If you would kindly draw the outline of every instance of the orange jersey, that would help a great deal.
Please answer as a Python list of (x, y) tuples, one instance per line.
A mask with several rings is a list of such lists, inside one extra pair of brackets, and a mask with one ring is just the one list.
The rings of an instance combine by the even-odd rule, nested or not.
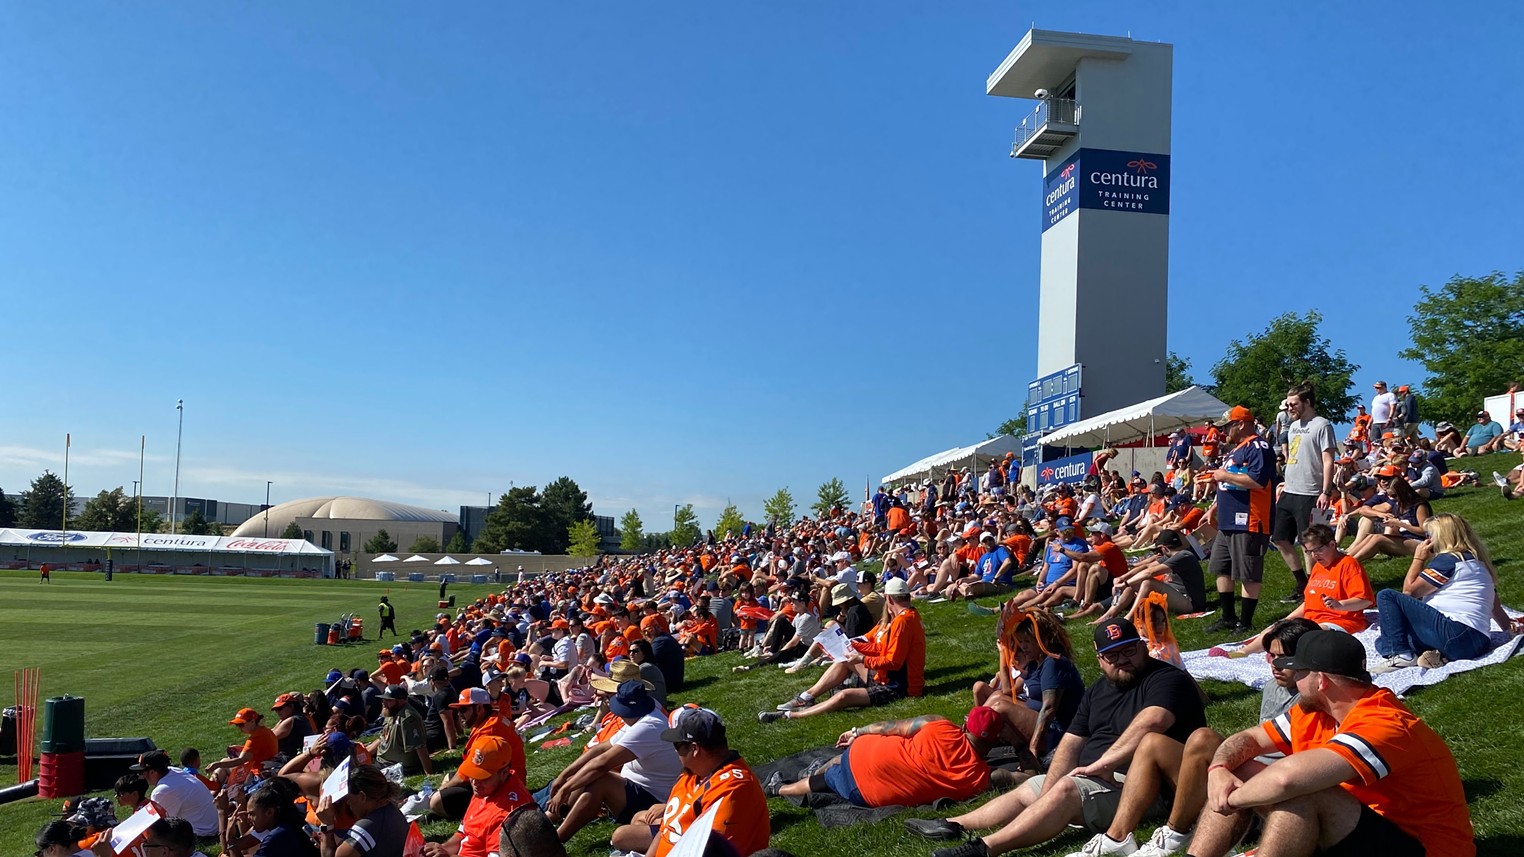
[(670, 852), (686, 830), (698, 817), (718, 803), (719, 807), (714, 818), (712, 831), (730, 843), (738, 854), (747, 855), (766, 848), (770, 837), (770, 820), (766, 798), (754, 774), (737, 753), (731, 759), (702, 781), (686, 769), (672, 789), (656, 837), (654, 857), (663, 857)]
[(1022, 533), (1018, 533), (1008, 537), (1003, 544), (1009, 549), (1017, 565), (1024, 565), (1030, 555), (1032, 548), (1032, 538)]
[(1374, 604), (1375, 596), (1372, 585), (1359, 560), (1347, 554), (1341, 554), (1331, 570), (1316, 562), (1309, 575), (1304, 594), (1303, 617), (1319, 624), (1332, 624), (1351, 633), (1357, 633), (1369, 627), (1363, 611), (1341, 611), (1330, 609), (1324, 605), (1323, 595), (1337, 600), (1362, 599)]
[(1288, 754), (1313, 749), (1334, 751), (1354, 768), (1355, 776), (1341, 785), (1346, 791), (1423, 844), (1429, 857), (1475, 857), (1474, 831), (1456, 762), (1444, 741), (1385, 688), (1373, 687), (1339, 723), (1324, 713), (1294, 705), (1284, 714), (1261, 725), (1275, 747)]
[(909, 738), (894, 735), (864, 734), (853, 740), (848, 749), (846, 761), (866, 803), (871, 806), (913, 806), (927, 804), (945, 796), (961, 801), (977, 795), (989, 785), (989, 767), (969, 743), (960, 727), (948, 720), (935, 720), (925, 724)]
[(1100, 544), (1092, 546), (1091, 551), (1101, 554), (1101, 563), (1113, 579), (1126, 575), (1129, 570), (1126, 558), (1121, 548), (1108, 539)]
[(870, 634), (868, 641), (852, 643), (864, 655), (863, 666), (872, 671), (875, 683), (888, 685), (899, 683), (909, 697), (920, 697), (923, 692), (926, 650), (924, 630), (919, 612), (913, 608), (906, 608), (887, 623), (880, 622)]
[(406, 667), (399, 661), (395, 659), (389, 659), (377, 665), (375, 673), (384, 677), (388, 685), (400, 684), (407, 671)]
[(278, 752), (278, 740), (271, 728), (261, 725), (247, 738), (243, 746), (241, 755), (247, 755), (244, 765), (249, 771), (257, 773), (264, 762), (274, 758)]
[(1193, 506), (1188, 508), (1184, 515), (1179, 520), (1177, 528), (1187, 532), (1195, 530), (1200, 524), (1205, 514), (1204, 510), (1198, 507)]
[(891, 507), (887, 513), (887, 527), (892, 532), (897, 532), (910, 526), (910, 516), (908, 510), (902, 507)]
[(1061, 497), (1054, 503), (1056, 515), (1062, 517), (1068, 517), (1072, 520), (1076, 516), (1078, 509), (1078, 501), (1073, 497)]

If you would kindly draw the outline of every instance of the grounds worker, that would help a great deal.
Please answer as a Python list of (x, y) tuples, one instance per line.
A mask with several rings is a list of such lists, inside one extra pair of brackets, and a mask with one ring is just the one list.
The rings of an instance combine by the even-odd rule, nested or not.
[(394, 636), (399, 636), (395, 624), (395, 607), (390, 604), (388, 596), (382, 595), (378, 607), (378, 612), (380, 620), (380, 626), (377, 639), (380, 640), (386, 630), (390, 629)]

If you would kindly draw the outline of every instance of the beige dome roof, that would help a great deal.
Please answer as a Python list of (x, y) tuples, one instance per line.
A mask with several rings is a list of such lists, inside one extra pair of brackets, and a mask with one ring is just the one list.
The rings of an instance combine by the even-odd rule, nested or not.
[(271, 506), (267, 515), (261, 511), (237, 527), (232, 536), (249, 536), (262, 535), (268, 529), (271, 534), (278, 534), (298, 518), (317, 518), (376, 521), (435, 522), (458, 524), (458, 516), (454, 513), (387, 501), (347, 496), (331, 496), (295, 500)]

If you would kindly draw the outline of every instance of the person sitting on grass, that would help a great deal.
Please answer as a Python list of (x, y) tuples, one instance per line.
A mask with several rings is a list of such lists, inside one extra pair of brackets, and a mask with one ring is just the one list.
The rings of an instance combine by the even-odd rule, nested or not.
[(191, 822), (198, 837), (212, 837), (218, 834), (218, 815), (212, 793), (197, 776), (187, 771), (172, 769), (168, 753), (162, 750), (153, 750), (140, 755), (137, 762), (128, 769), (140, 773), (151, 789), (148, 797), (166, 815), (184, 818)]
[(607, 737), (601, 729), (598, 738), (540, 793), (544, 796), (542, 806), (552, 821), (558, 822), (558, 835), (563, 843), (605, 811), (620, 824), (628, 824), (635, 814), (655, 805), (664, 804), (681, 772), (683, 766), (672, 745), (659, 737), (668, 726), (665, 714), (657, 708), (644, 682), (636, 679), (622, 682), (607, 702), (611, 713), (623, 723)]
[(1475, 421), (1466, 433), (1463, 446), (1454, 453), (1458, 457), (1469, 455), (1482, 455), (1500, 451), (1503, 447), (1503, 441), (1506, 436), (1500, 424), (1493, 420), (1487, 411), (1478, 411), (1475, 416)]
[(1102, 602), (1111, 597), (1115, 580), (1127, 573), (1129, 567), (1122, 549), (1112, 541), (1112, 526), (1105, 522), (1095, 522), (1087, 536), (1087, 547), (1082, 551), (1061, 548), (1074, 564), (1074, 582), (1070, 584), (1049, 586), (1042, 597), (1034, 603), (1037, 608), (1056, 609), (1069, 600), (1077, 603), (1082, 613), (1086, 607)]
[(251, 794), (244, 810), (234, 816), (234, 831), (230, 836), (232, 843), (224, 854), (234, 857), (319, 857), (319, 851), (307, 831), (305, 814), (296, 802), (302, 795), (300, 788), (290, 779), (278, 776), (261, 783)]
[(91, 835), (87, 828), (62, 819), (46, 822), (35, 836), (36, 857), (92, 857), (92, 850), (79, 847), (80, 841)]
[(421, 773), (432, 776), (432, 767), (421, 717), (409, 702), (407, 692), (399, 685), (391, 685), (383, 693), (382, 702), (384, 715), (381, 731), (376, 741), (366, 747), (367, 751), (379, 765), (401, 764), (406, 775)]
[(957, 600), (960, 596), (969, 599), (1002, 593), (1010, 590), (1012, 578), (1019, 569), (1017, 561), (1011, 551), (997, 540), (993, 533), (986, 531), (979, 535), (980, 546), (983, 552), (975, 563), (973, 576), (952, 582), (943, 592), (948, 600)]
[(801, 582), (790, 585), (790, 599), (793, 617), (790, 624), (784, 611), (780, 611), (778, 630), (769, 632), (769, 638), (783, 638), (773, 647), (764, 646), (763, 653), (757, 659), (755, 664), (744, 664), (733, 667), (732, 672), (746, 672), (759, 666), (797, 661), (804, 656), (823, 626), (815, 613), (814, 600), (808, 588)]
[[(499, 712), (484, 688), (467, 688), (460, 692), (458, 700), (452, 706), (464, 727), (470, 731), (462, 746), (462, 759), (467, 758), (475, 748), (491, 737), (503, 738), (515, 755), (510, 762), (521, 779), (527, 776), (527, 765), (523, 745), (511, 717)], [(432, 814), (448, 820), (457, 820), (463, 817), (471, 800), (473, 785), (470, 779), (458, 770), (453, 775), (445, 779), (429, 801), (429, 809)]]
[[(1367, 574), (1359, 560), (1339, 550), (1331, 528), (1322, 524), (1312, 524), (1300, 536), (1302, 549), (1313, 564), (1305, 585), (1303, 602), (1291, 611), (1284, 619), (1306, 618), (1324, 628), (1353, 634), (1364, 630), (1369, 626), (1363, 612), (1374, 605), (1377, 597)], [(1268, 630), (1255, 637), (1238, 652), (1240, 656), (1264, 652), (1269, 635)]]
[[(1188, 673), (1151, 657), (1132, 623), (1114, 619), (1095, 628), (1094, 640), (1103, 676), (1088, 689), (1045, 775), (1036, 777), (965, 814), (946, 819), (910, 819), (905, 826), (913, 832), (935, 839), (957, 839), (968, 829), (999, 828), (981, 838), (971, 838), (959, 846), (933, 851), (933, 857), (980, 857), (1044, 843), (1064, 832), (1070, 824), (1087, 826), (1093, 833), (1105, 833), (1120, 805), (1121, 788), (1112, 774), (1127, 771), (1146, 735), (1159, 733), (1182, 744), (1206, 723), (1203, 698)], [(1144, 816), (1163, 816), (1169, 808), (1162, 795), (1145, 808)]]
[(1378, 554), (1403, 557), (1411, 557), (1417, 545), (1424, 537), (1423, 524), (1432, 513), (1428, 502), (1419, 497), (1398, 469), (1390, 465), (1377, 470), (1377, 483), (1388, 499), (1383, 513), (1381, 504), (1364, 507), (1355, 511), (1366, 516), (1372, 521), (1370, 531), (1357, 538), (1350, 548), (1349, 554), (1362, 562)]
[[(1282, 715), (1226, 738), (1208, 764), (1206, 796), (1211, 812), (1202, 812), (1188, 852), (1195, 857), (1223, 857), (1243, 835), (1253, 813), (1264, 820), (1258, 851), (1277, 855), (1376, 854), (1391, 856), (1470, 857), (1476, 853), (1466, 796), (1456, 763), (1444, 741), (1388, 690), (1371, 685), (1362, 643), (1346, 633), (1319, 629), (1299, 638), (1295, 654), (1276, 660), (1275, 668), (1293, 672), (1301, 700)], [(1286, 755), (1267, 765), (1256, 758), (1274, 752)]]
[(129, 815), (149, 802), (148, 795), (151, 789), (147, 780), (137, 773), (130, 772), (120, 776), (115, 782), (113, 787), (116, 804), (125, 808)]
[(1423, 527), (1429, 537), (1417, 545), (1401, 590), (1385, 589), (1375, 594), (1380, 617), (1380, 633), (1374, 646), (1381, 657), (1370, 669), (1377, 674), (1414, 666), (1437, 667), (1451, 660), (1475, 659), (1491, 651), (1491, 623), (1513, 635), (1524, 629), (1524, 624), (1508, 617), (1497, 594), (1497, 577), (1487, 548), (1465, 519), (1453, 514), (1440, 514), (1428, 519)]
[(509, 813), (500, 826), (497, 854), (508, 857), (567, 857), (565, 848), (556, 835), (555, 827), (539, 807), (532, 802), (517, 807)]
[(1043, 569), (1038, 573), (1038, 582), (1034, 588), (1017, 592), (1012, 602), (1021, 609), (1030, 609), (1039, 603), (1053, 590), (1072, 585), (1077, 576), (1074, 557), (1089, 553), (1091, 546), (1084, 538), (1078, 536), (1069, 518), (1061, 517), (1055, 520), (1052, 536), (1048, 539), (1045, 549)]
[(264, 715), (252, 708), (241, 708), (229, 722), (247, 737), (237, 756), (229, 756), (212, 763), (206, 767), (206, 773), (222, 784), (238, 778), (231, 776), (234, 771), (243, 771), (245, 775), (258, 774), (263, 763), (275, 758), (278, 752), (278, 741), (273, 731), (262, 723)]
[[(1169, 611), (1177, 615), (1200, 612), (1207, 609), (1204, 576), (1199, 557), (1185, 543), (1178, 531), (1168, 528), (1160, 532), (1155, 541), (1155, 556), (1141, 558), (1123, 577), (1115, 582), (1110, 604), (1093, 624), (1099, 624), (1114, 617), (1130, 615), (1134, 605), (1156, 591), (1164, 593)], [(1066, 618), (1071, 620), (1102, 610), (1102, 603), (1098, 601)]]
[(753, 772), (738, 752), (729, 747), (725, 726), (716, 713), (699, 707), (676, 712), (676, 724), (662, 731), (662, 740), (672, 743), (684, 769), (671, 791), (669, 800), (634, 815), (632, 822), (615, 829), (610, 841), (615, 850), (665, 857), (698, 817), (718, 805), (710, 835), (712, 844), (721, 839), (734, 854), (749, 855), (766, 846), (772, 830), (765, 795)]
[[(314, 812), (319, 821), (317, 837), (322, 857), (381, 857), (385, 855), (401, 855), (408, 837), (410, 824), (397, 805), (397, 788), (378, 768), (369, 765), (353, 766), (349, 773), (348, 794), (336, 802), (326, 795), (319, 800)], [(350, 827), (340, 829), (337, 825), (345, 818), (356, 819)]]
[(990, 707), (978, 706), (970, 710), (962, 727), (940, 715), (925, 715), (911, 719), (872, 723), (842, 732), (835, 745), (843, 751), (807, 777), (787, 784), (777, 772), (763, 787), (768, 794), (802, 801), (813, 794), (831, 794), (858, 807), (921, 806), (941, 799), (966, 800), (984, 792), (990, 786), (991, 772), (985, 758), (1008, 725), (1004, 719)]
[(990, 682), (976, 681), (971, 692), (976, 705), (987, 706), (1000, 714), (1014, 731), (1012, 743), (1028, 768), (1040, 769), (1043, 761), (1057, 746), (1070, 723), (1085, 691), (1083, 680), (1073, 660), (1072, 643), (1061, 622), (1049, 611), (1036, 611), (1024, 614), (1009, 638), (1003, 638), (1000, 647), (1006, 667), (1002, 667)]
[(441, 843), (426, 843), (423, 849), (424, 857), (485, 857), (495, 854), (502, 824), (515, 809), (534, 803), (519, 766), (523, 751), (507, 738), (489, 736), (470, 745), (467, 755), (462, 758), (459, 775), (469, 781), (472, 794), (458, 829), (449, 839)]
[[(920, 697), (923, 692), (926, 648), (921, 616), (912, 604), (907, 584), (903, 579), (894, 579), (885, 587), (886, 603), (883, 618), (866, 641), (851, 641), (847, 659), (832, 664), (812, 687), (779, 706), (777, 711), (761, 711), (757, 717), (763, 724), (782, 719), (808, 717), (842, 709), (882, 705), (907, 696)], [(823, 701), (817, 701), (817, 697), (834, 689), (836, 693)]]

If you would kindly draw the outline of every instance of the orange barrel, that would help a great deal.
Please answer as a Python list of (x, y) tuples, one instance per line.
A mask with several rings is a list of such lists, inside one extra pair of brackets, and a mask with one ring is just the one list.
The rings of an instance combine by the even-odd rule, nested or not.
[(85, 794), (85, 750), (64, 753), (43, 752), (40, 757), (40, 771), (38, 785), (38, 795), (43, 798), (62, 798)]
[(329, 629), (327, 640), (328, 645), (338, 645), (340, 642), (340, 633), (338, 625), (332, 625)]

